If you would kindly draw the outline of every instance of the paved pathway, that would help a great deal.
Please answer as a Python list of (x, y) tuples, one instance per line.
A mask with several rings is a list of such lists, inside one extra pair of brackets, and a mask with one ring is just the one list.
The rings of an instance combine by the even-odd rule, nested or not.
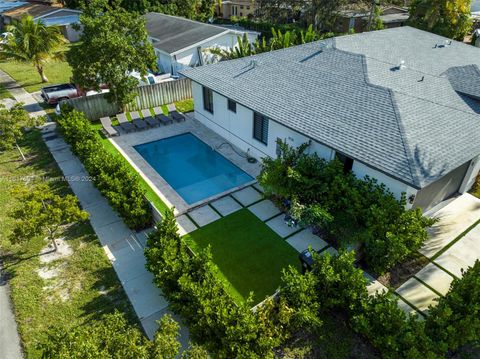
[(428, 306), (436, 305), (436, 301), (447, 293), (454, 278), (462, 276), (462, 269), (466, 269), (474, 264), (475, 260), (480, 259), (480, 224), (476, 223), (480, 220), (480, 199), (467, 193), (460, 196), (432, 215), (440, 220), (429, 230), (429, 238), (419, 252), (429, 258), (431, 262), (398, 288), (396, 292), (403, 300), (413, 306), (422, 314), (428, 314)]
[[(88, 175), (82, 164), (72, 153), (68, 145), (54, 132), (55, 124), (46, 125), (43, 131), (43, 138), (67, 180), (74, 193), (78, 198), (82, 206), (90, 215), (90, 222), (115, 270), (120, 281), (148, 337), (152, 339), (157, 327), (156, 321), (166, 313), (171, 314), (176, 320), (180, 319), (168, 309), (168, 303), (159, 290), (153, 283), (153, 275), (145, 269), (144, 247), (146, 242), (146, 233), (134, 233), (125, 225), (123, 221), (110, 206), (106, 200), (88, 179)], [(186, 326), (182, 325), (180, 340), (185, 349), (187, 347), (189, 335)]]
[(22, 358), (22, 352), (20, 344), (20, 338), (18, 334), (17, 327), (15, 319), (10, 300), (10, 290), (7, 281), (3, 276), (1, 262), (0, 265), (0, 359), (18, 359)]
[(31, 117), (43, 116), (47, 114), (38, 103), (36, 99), (13, 80), (9, 75), (4, 72), (0, 70), (0, 83), (4, 85), (7, 90), (11, 93), (17, 102), (21, 102), (24, 104), (24, 108), (29, 112)]

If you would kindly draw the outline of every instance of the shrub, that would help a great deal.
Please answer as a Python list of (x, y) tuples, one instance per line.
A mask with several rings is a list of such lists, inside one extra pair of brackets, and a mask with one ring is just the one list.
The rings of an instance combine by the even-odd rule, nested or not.
[(480, 261), (477, 260), (474, 265), (465, 271), (461, 279), (455, 279), (452, 283), (449, 291), (446, 296), (439, 299), (437, 307), (431, 307), (429, 311), (429, 315), (426, 322), (426, 330), (430, 337), (437, 339), (438, 345), (442, 345), (444, 351), (449, 350), (455, 351), (462, 346), (467, 344), (480, 346)]
[(263, 159), (262, 170), (258, 178), (267, 195), (275, 195), (290, 201), (292, 215), (304, 225), (314, 225), (321, 229), (326, 238), (341, 245), (357, 241), (365, 245), (367, 254), (365, 261), (370, 268), (380, 274), (404, 259), (419, 248), (427, 237), (426, 227), (433, 225), (433, 220), (422, 217), (421, 209), (405, 210), (405, 198), (399, 200), (382, 184), (371, 178), (358, 179), (351, 173), (344, 173), (343, 166), (338, 160), (328, 162), (314, 154), (305, 154), (309, 144), (304, 144), (296, 148), (290, 147), (284, 140), (277, 141), (280, 153), (276, 159), (268, 158)]
[(353, 328), (358, 332), (368, 338), (375, 347), (381, 352), (383, 357), (388, 358), (438, 358), (437, 354), (433, 350), (434, 346), (430, 338), (425, 333), (424, 327), (425, 323), (418, 320), (416, 316), (410, 316), (407, 318), (405, 314), (398, 306), (396, 298), (389, 292), (366, 298), (363, 309), (352, 316), (351, 320)]
[[(189, 256), (189, 250), (179, 236), (174, 216), (172, 211), (167, 211), (163, 220), (155, 232), (149, 236), (145, 253), (147, 261), (147, 269), (154, 274), (156, 284), (160, 287), (170, 303), (172, 309), (188, 321), (191, 335), (201, 342), (205, 344), (208, 349), (221, 357), (237, 357), (248, 358), (263, 357), (267, 358), (272, 356), (272, 348), (279, 340), (266, 334), (274, 332), (278, 334), (279, 328), (275, 328), (260, 319), (266, 316), (259, 316), (250, 310), (251, 300), (237, 306), (233, 300), (226, 292), (222, 283), (215, 273), (209, 250), (200, 251), (194, 256)], [(277, 323), (284, 323), (288, 318), (287, 312), (278, 312)], [(270, 314), (274, 315), (271, 309)]]
[(101, 143), (98, 133), (91, 126), (89, 120), (85, 118), (84, 114), (75, 110), (62, 107), (62, 116), (57, 120), (62, 131), (65, 141), (70, 144), (73, 152), (83, 163), (88, 173), (93, 179), (95, 185), (124, 220), (131, 229), (141, 229), (150, 225), (153, 219), (150, 207), (144, 195), (145, 192), (140, 185), (138, 174), (132, 172), (122, 160), (112, 154), (107, 152)]

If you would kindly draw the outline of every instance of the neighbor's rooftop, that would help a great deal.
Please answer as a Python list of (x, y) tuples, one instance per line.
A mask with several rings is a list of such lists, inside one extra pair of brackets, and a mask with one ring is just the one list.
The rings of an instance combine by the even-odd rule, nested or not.
[(417, 188), (422, 188), (474, 157), (480, 153), (480, 103), (475, 99), (480, 99), (480, 49), (409, 27), (391, 29), (338, 37), (281, 50), (182, 71), (184, 75), (241, 104), (317, 141)]
[(145, 15), (147, 32), (151, 38), (155, 39), (152, 46), (169, 54), (173, 54), (178, 51), (184, 49), (211, 38), (230, 31), (229, 29), (183, 18), (154, 12), (150, 12)]

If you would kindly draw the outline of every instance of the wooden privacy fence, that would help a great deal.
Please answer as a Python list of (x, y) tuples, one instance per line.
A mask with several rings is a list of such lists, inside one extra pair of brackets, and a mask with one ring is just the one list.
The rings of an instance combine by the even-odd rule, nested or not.
[[(192, 98), (192, 91), (191, 80), (183, 77), (182, 79), (150, 85), (139, 86), (135, 91), (137, 95), (134, 101), (125, 107), (129, 111), (140, 110), (146, 108), (156, 107), (174, 102)], [(113, 116), (121, 111), (117, 104), (109, 103), (106, 98), (106, 94), (97, 94), (99, 95), (87, 96), (67, 100), (66, 103), (72, 106), (79, 111), (84, 112), (87, 118), (91, 120), (97, 120), (102, 117)]]

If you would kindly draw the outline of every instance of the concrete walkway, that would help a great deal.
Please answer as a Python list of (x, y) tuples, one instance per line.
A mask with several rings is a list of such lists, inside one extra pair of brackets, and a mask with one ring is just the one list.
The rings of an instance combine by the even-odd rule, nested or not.
[[(73, 191), (79, 200), (82, 206), (90, 215), (90, 222), (115, 270), (120, 281), (148, 337), (152, 339), (158, 326), (156, 322), (167, 312), (179, 322), (179, 318), (168, 309), (168, 303), (160, 291), (153, 283), (153, 275), (145, 269), (144, 249), (146, 241), (146, 233), (135, 233), (126, 226), (123, 221), (110, 206), (108, 202), (94, 186), (82, 164), (70, 150), (69, 146), (55, 133), (55, 124), (48, 124), (42, 130), (44, 140)], [(185, 349), (188, 344), (189, 338), (188, 329), (182, 324), (180, 341)]]
[(29, 93), (25, 90), (8, 75), (4, 72), (0, 70), (0, 83), (10, 92), (17, 102), (20, 102), (24, 104), (24, 108), (29, 112), (31, 117), (43, 116), (47, 114), (38, 103), (36, 99)]
[(480, 199), (467, 193), (458, 197), (432, 215), (440, 220), (429, 230), (429, 238), (419, 251), (432, 261), (396, 290), (396, 292), (403, 300), (411, 305), (424, 315), (428, 314), (428, 307), (436, 304), (439, 298), (447, 294), (453, 279), (462, 277), (462, 269), (466, 269), (474, 264), (475, 260), (480, 259), (480, 224), (476, 224), (480, 219)]
[(1, 262), (0, 264), (0, 359), (18, 359), (22, 358), (22, 352), (20, 342), (20, 338), (17, 330), (17, 326), (11, 304), (10, 299), (10, 291), (8, 283), (6, 279), (3, 275)]

